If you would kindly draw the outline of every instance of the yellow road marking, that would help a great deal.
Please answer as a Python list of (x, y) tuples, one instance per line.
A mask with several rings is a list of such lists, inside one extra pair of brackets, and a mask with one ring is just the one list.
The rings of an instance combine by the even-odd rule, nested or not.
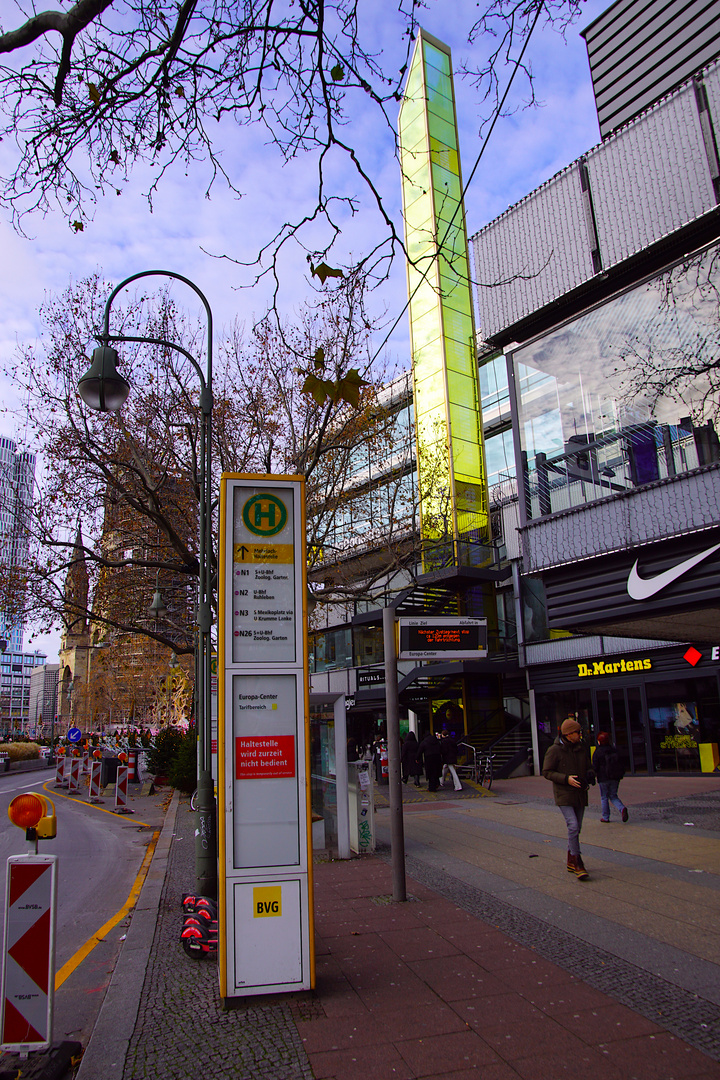
[(59, 988), (96, 946), (105, 939), (110, 930), (122, 920), (135, 906), (150, 865), (160, 832), (156, 830), (153, 834), (142, 864), (128, 897), (123, 907), (102, 926), (63, 966), (56, 974), (55, 981), (55, 991)]
[[(107, 813), (112, 814), (116, 817), (114, 810), (110, 810), (87, 801), (83, 799), (77, 799), (64, 794), (54, 789), (52, 791), (46, 786), (53, 781), (48, 780), (43, 785), (44, 789), (53, 797), (58, 796), (67, 800), (75, 802), (80, 805)], [(148, 824), (135, 819), (134, 824), (142, 827), (151, 828)]]

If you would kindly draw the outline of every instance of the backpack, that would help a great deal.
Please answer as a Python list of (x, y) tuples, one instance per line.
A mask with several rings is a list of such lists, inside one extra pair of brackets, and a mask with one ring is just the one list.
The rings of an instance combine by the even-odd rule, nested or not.
[(621, 780), (625, 774), (625, 770), (621, 762), (620, 757), (616, 749), (612, 748), (608, 752), (605, 757), (605, 766), (608, 779), (615, 780)]

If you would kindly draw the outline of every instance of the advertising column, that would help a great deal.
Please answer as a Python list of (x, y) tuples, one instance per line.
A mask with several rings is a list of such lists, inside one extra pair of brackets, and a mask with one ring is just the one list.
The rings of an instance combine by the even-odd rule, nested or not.
[(302, 477), (222, 476), (221, 508), (218, 750), (219, 754), (220, 930), (220, 991), (223, 998), (305, 989), (313, 985), (309, 782), (307, 724), (307, 677), (304, 604), (306, 593), (304, 500), (304, 481)]

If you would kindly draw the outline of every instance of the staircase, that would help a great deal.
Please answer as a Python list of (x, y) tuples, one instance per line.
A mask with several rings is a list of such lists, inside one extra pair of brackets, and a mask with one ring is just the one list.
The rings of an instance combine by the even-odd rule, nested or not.
[(499, 710), (485, 718), (481, 724), (463, 737), (462, 741), (473, 746), (482, 753), (491, 753), (493, 757), (493, 776), (497, 778), (507, 778), (522, 764), (527, 760), (527, 753), (532, 745), (529, 719), (524, 720), (504, 710)]

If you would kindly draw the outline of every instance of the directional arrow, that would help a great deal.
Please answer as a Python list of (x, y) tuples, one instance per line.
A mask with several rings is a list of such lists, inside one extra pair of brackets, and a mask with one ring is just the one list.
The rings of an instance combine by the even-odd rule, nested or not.
[(245, 545), (241, 545), (240, 549), (239, 549), (241, 556), (242, 561), (244, 561), (245, 557), (246, 554), (249, 553), (250, 548), (249, 550)]

